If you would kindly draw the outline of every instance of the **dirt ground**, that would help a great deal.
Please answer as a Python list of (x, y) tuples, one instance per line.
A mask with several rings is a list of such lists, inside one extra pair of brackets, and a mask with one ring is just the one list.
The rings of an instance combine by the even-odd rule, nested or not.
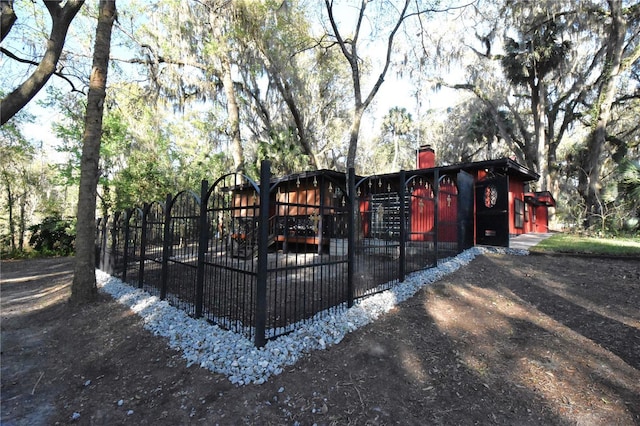
[(265, 384), (235, 387), (226, 378), (195, 366), (188, 368), (178, 352), (168, 349), (164, 341), (144, 330), (138, 317), (104, 295), (98, 304), (73, 309), (65, 302), (70, 292), (72, 260), (67, 258), (1, 262), (1, 425), (81, 424), (86, 425), (144, 424), (167, 425), (192, 424), (323, 425), (448, 424), (557, 425), (640, 425), (640, 260), (537, 255), (525, 256), (485, 255), (453, 274), (423, 290), (374, 323), (347, 336), (340, 344), (308, 355)]

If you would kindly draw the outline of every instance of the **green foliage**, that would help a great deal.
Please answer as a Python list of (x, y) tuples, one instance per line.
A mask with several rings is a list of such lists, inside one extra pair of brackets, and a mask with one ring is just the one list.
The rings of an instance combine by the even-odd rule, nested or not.
[(73, 253), (74, 249), (75, 233), (75, 221), (54, 216), (45, 218), (42, 223), (31, 226), (29, 229), (32, 233), (29, 243), (34, 250), (42, 254), (49, 255), (60, 255), (67, 256)]
[(632, 199), (636, 200), (637, 203), (640, 203), (640, 161), (632, 161), (627, 159), (621, 163), (620, 167), (621, 177), (621, 186), (625, 193)]
[[(498, 141), (501, 137), (500, 128), (490, 108), (484, 108), (477, 112), (471, 117), (471, 121), (467, 130), (466, 138), (470, 141), (482, 145), (489, 143), (495, 140)], [(512, 136), (515, 132), (515, 126), (508, 112), (500, 109), (497, 113), (507, 132)]]
[(567, 41), (558, 42), (558, 38), (564, 30), (564, 26), (554, 21), (548, 21), (532, 29), (530, 35), (523, 36), (523, 40), (519, 41), (507, 37), (505, 45), (506, 54), (502, 59), (502, 65), (508, 78), (516, 84), (526, 84), (544, 79), (546, 75), (556, 70), (562, 63), (571, 49), (571, 42)]
[(276, 175), (286, 175), (291, 173), (304, 171), (308, 165), (308, 160), (302, 151), (300, 145), (296, 143), (295, 130), (292, 128), (280, 131), (272, 130), (269, 135), (271, 137), (267, 140), (260, 140), (257, 145), (256, 158), (254, 169), (251, 173), (258, 177), (260, 162), (265, 159), (271, 160), (271, 171)]
[(22, 128), (25, 124), (33, 121), (34, 117), (22, 111), (14, 116), (0, 128), (0, 218), (3, 252), (22, 252), (25, 228), (31, 219), (27, 212), (40, 201), (36, 187), (47, 187), (45, 179), (39, 179), (41, 170), (36, 160), (36, 150), (32, 143), (26, 139), (22, 132)]
[(598, 238), (585, 236), (574, 234), (554, 234), (549, 238), (542, 241), (532, 248), (532, 251), (539, 252), (573, 253), (582, 254), (610, 255), (619, 256), (640, 256), (640, 237), (630, 238)]
[[(234, 170), (227, 93), (222, 87), (223, 61), (229, 61), (240, 120), (240, 135), (247, 174), (257, 178), (261, 159), (271, 159), (273, 173), (280, 175), (317, 168), (344, 169), (353, 104), (352, 71), (332, 40), (324, 2), (280, 1), (189, 2), (174, 0), (162, 2), (133, 1), (119, 12), (123, 31), (114, 32), (122, 61), (113, 60), (103, 121), (98, 194), (102, 210), (118, 210), (156, 200), (186, 188), (197, 190), (202, 178), (211, 180)], [(576, 188), (582, 173), (580, 151), (586, 151), (582, 133), (592, 121), (587, 115), (597, 109), (597, 88), (608, 65), (602, 56), (609, 24), (605, 2), (589, 3), (577, 9), (571, 1), (480, 1), (476, 6), (460, 10), (460, 19), (453, 21), (441, 14), (425, 15), (426, 20), (411, 20), (396, 36), (391, 68), (414, 88), (419, 107), (411, 111), (411, 102), (398, 96), (401, 107), (392, 109), (360, 142), (356, 163), (362, 173), (413, 168), (418, 143), (430, 143), (436, 148), (439, 165), (515, 155), (528, 167), (536, 168), (535, 131), (549, 137), (549, 169), (556, 173), (549, 188), (559, 201), (558, 215), (573, 226), (582, 222), (587, 208)], [(0, 163), (3, 167), (0, 198), (0, 226), (8, 222), (7, 182), (13, 186), (15, 213), (25, 201), (28, 225), (49, 216), (70, 214), (59, 205), (73, 199), (78, 185), (86, 100), (84, 94), (68, 93), (68, 83), (50, 87), (50, 103), (64, 116), (52, 126), (69, 161), (56, 166), (58, 188), (51, 185), (49, 172), (35, 168), (38, 152), (25, 140), (23, 147), (0, 145)], [(620, 83), (611, 121), (607, 126), (607, 145), (601, 156), (602, 219), (590, 232), (612, 235), (639, 231), (632, 223), (640, 216), (634, 170), (620, 166), (638, 158), (638, 105), (632, 103), (640, 72), (640, 62), (636, 60)], [(385, 26), (394, 19), (393, 2), (367, 2), (367, 21), (373, 30), (362, 29), (358, 52), (362, 76), (373, 77), (382, 58), (370, 53), (386, 45)], [(423, 93), (426, 88), (441, 85), (464, 87), (472, 96), (445, 110), (440, 109), (438, 95)], [(74, 23), (85, 44), (68, 45), (88, 47), (98, 4), (85, 5), (85, 16)], [(623, 8), (629, 22), (626, 39), (629, 53), (637, 43), (638, 6)], [(531, 99), (540, 96), (543, 128), (536, 130), (532, 122)], [(8, 124), (1, 129), (2, 135), (19, 143), (19, 127)], [(361, 91), (368, 92), (376, 78), (362, 78)], [(476, 40), (460, 22), (475, 22)], [(568, 144), (575, 144), (574, 156), (560, 155)], [(526, 86), (543, 81), (538, 93)], [(514, 37), (502, 44), (502, 35)], [(440, 41), (436, 33), (449, 34)], [(11, 81), (9, 73), (0, 80)], [(450, 42), (456, 33), (461, 39)]]
[(621, 218), (622, 224), (622, 231), (632, 233), (640, 233), (640, 160), (633, 161), (626, 158), (620, 165), (618, 170), (620, 177), (618, 188), (621, 196), (619, 202), (626, 207), (623, 217)]
[(626, 157), (618, 166), (612, 165), (607, 162), (603, 167), (610, 172), (601, 180), (602, 187), (599, 194), (598, 200), (601, 210), (595, 217), (595, 221), (589, 226), (583, 226), (587, 223), (588, 209), (574, 183), (574, 174), (582, 173), (579, 169), (575, 170), (572, 162), (567, 164), (567, 168), (560, 169), (560, 174), (568, 175), (568, 180), (559, 179), (560, 191), (557, 214), (560, 222), (574, 229), (582, 228), (582, 232), (587, 235), (615, 237), (622, 236), (635, 236), (640, 234), (640, 167), (637, 160), (633, 161)]
[(375, 139), (371, 145), (365, 140), (362, 145), (364, 151), (361, 155), (361, 159), (357, 161), (359, 171), (366, 173), (396, 172), (402, 169), (411, 169), (415, 167), (415, 152), (417, 145), (415, 134), (415, 125), (412, 115), (403, 107), (392, 107), (383, 118), (380, 128), (380, 136)]
[(412, 115), (408, 112), (406, 108), (396, 107), (392, 107), (383, 119), (382, 128), (383, 132), (391, 136), (392, 138), (396, 136), (403, 136), (409, 134), (413, 129), (413, 120)]

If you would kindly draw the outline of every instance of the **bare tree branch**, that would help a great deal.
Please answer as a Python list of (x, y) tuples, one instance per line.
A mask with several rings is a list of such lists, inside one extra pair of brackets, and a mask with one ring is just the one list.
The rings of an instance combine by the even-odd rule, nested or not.
[[(0, 52), (12, 59), (18, 62), (36, 66), (40, 65), (37, 61), (21, 58), (17, 56), (13, 53), (2, 47), (0, 47)], [(52, 74), (66, 81), (71, 87), (71, 91), (83, 94), (86, 94), (81, 90), (77, 89), (71, 79), (65, 74), (59, 71), (56, 71)]]
[(67, 32), (72, 21), (83, 4), (85, 0), (68, 0), (63, 6), (58, 2), (44, 2), (52, 19), (52, 26), (45, 53), (42, 59), (32, 74), (17, 88), (0, 101), (0, 125), (4, 124), (25, 106), (44, 86), (55, 72), (64, 45)]

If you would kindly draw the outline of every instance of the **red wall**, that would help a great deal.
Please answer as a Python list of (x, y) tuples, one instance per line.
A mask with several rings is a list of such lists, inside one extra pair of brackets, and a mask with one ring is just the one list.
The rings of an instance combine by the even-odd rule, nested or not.
[[(525, 203), (525, 183), (516, 176), (509, 176), (508, 212), (509, 234), (514, 235), (532, 232), (548, 232), (548, 206), (536, 206)], [(408, 238), (413, 241), (433, 241), (435, 204), (433, 190), (430, 185), (414, 186), (410, 204), (410, 226)], [(440, 242), (456, 242), (458, 230), (457, 203), (457, 189), (453, 182), (443, 182), (440, 188), (438, 217), (440, 222), (439, 237)], [(370, 235), (370, 201), (362, 200), (359, 207), (361, 218), (362, 232), (365, 237)], [(433, 152), (430, 147), (421, 147), (418, 156), (419, 166), (424, 168), (432, 158)], [(516, 199), (522, 201), (523, 209), (523, 221), (521, 229), (516, 227)], [(485, 170), (475, 170), (474, 177), (476, 182), (486, 176)], [(473, 234), (475, 239), (476, 231), (476, 224), (475, 201), (474, 208)]]
[(438, 216), (439, 226), (439, 232), (438, 237), (440, 242), (457, 242), (458, 225), (457, 208), (457, 202), (458, 190), (453, 180), (446, 178), (440, 183)]
[(362, 228), (362, 233), (364, 237), (369, 237), (371, 231), (370, 226), (370, 222), (371, 218), (369, 213), (371, 208), (369, 199), (362, 199), (359, 204), (359, 208), (360, 220)]
[[(521, 234), (526, 232), (524, 228), (516, 228), (515, 223), (516, 212), (515, 205), (515, 200), (518, 199), (524, 202), (524, 183), (512, 175), (509, 179), (509, 233), (513, 235), (516, 234)], [(524, 222), (524, 226), (526, 226), (526, 222)]]
[(543, 205), (536, 207), (532, 207), (532, 211), (534, 208), (536, 217), (535, 228), (531, 231), (534, 232), (545, 233), (549, 232), (548, 221), (548, 207)]
[(416, 185), (412, 193), (411, 202), (410, 241), (433, 241), (434, 221), (435, 217), (434, 213), (435, 209), (434, 195), (430, 184), (425, 185)]

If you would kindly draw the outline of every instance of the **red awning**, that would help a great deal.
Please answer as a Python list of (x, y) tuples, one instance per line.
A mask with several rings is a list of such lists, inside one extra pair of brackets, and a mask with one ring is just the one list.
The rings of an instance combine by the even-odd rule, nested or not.
[(543, 205), (549, 207), (556, 207), (556, 202), (552, 195), (549, 191), (539, 191), (541, 192), (525, 193), (525, 201), (530, 204), (537, 206), (541, 206)]

